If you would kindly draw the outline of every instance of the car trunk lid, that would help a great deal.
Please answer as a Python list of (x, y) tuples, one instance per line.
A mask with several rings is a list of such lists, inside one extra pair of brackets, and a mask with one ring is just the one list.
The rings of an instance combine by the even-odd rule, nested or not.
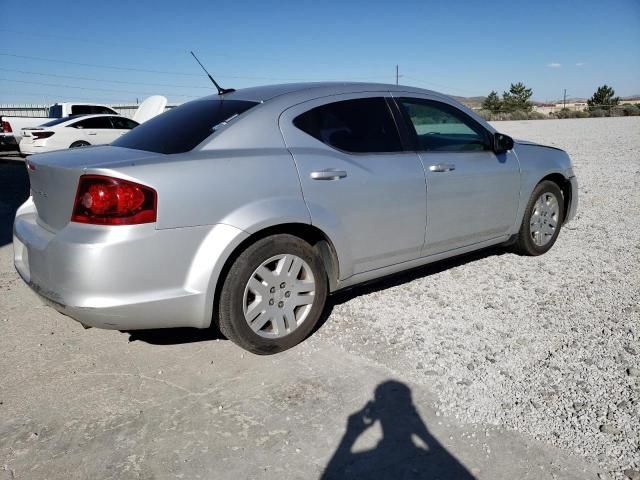
[(102, 147), (91, 147), (60, 151), (32, 156), (27, 159), (27, 166), (31, 187), (31, 192), (37, 211), (37, 221), (44, 228), (52, 232), (57, 232), (66, 226), (71, 219), (79, 178), (87, 169), (107, 167), (128, 162), (130, 164), (140, 159), (150, 156), (149, 152), (109, 146)]

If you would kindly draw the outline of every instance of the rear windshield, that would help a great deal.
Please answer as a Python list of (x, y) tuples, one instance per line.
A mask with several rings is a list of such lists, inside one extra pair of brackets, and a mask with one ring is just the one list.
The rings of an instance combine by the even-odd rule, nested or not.
[(49, 118), (61, 118), (62, 116), (62, 105), (54, 105), (50, 107), (49, 108)]
[(39, 126), (54, 126), (61, 123), (68, 122), (75, 118), (81, 117), (81, 115), (76, 115), (74, 116), (65, 117), (61, 118), (57, 118), (48, 122), (42, 124)]
[(142, 124), (111, 144), (116, 146), (167, 154), (181, 153), (190, 151), (208, 137), (212, 132), (213, 127), (235, 115), (241, 114), (257, 104), (256, 102), (233, 100), (223, 100), (216, 99), (189, 102), (168, 111)]

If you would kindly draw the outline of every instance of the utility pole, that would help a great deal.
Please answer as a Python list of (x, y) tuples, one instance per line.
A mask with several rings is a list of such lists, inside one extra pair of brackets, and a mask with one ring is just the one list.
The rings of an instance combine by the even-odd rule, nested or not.
[(399, 79), (399, 68), (397, 64), (396, 66), (396, 85), (398, 85)]
[(564, 89), (563, 98), (563, 109), (566, 109), (566, 89)]

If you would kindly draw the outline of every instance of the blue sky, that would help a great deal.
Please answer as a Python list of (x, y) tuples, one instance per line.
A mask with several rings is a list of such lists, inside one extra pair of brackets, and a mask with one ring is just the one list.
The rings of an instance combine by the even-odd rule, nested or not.
[(560, 99), (564, 88), (570, 97), (589, 97), (598, 85), (608, 83), (622, 96), (640, 94), (640, 0), (473, 1), (469, 0), (379, 1), (190, 1), (94, 0), (87, 2), (29, 0), (28, 6), (5, 0), (0, 0), (0, 102), (47, 102), (71, 100), (110, 102), (129, 101), (160, 93), (177, 102), (212, 93), (208, 81), (188, 52), (192, 48), (222, 86), (238, 88), (247, 86), (296, 81), (355, 80), (395, 83), (395, 64), (399, 65), (402, 83), (463, 96), (485, 95), (493, 89), (501, 92), (519, 80), (534, 89), (534, 100)]

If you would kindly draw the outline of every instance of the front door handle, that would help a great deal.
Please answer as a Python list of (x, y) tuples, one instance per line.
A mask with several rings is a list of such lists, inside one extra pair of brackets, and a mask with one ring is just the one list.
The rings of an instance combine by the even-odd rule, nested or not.
[(95, 132), (87, 132), (88, 135), (97, 135), (97, 133)]
[(311, 172), (310, 177), (315, 180), (336, 180), (347, 177), (347, 172), (342, 170), (330, 169), (323, 169), (325, 170)]
[(432, 165), (429, 167), (429, 171), (434, 172), (446, 172), (455, 170), (455, 165), (451, 164), (435, 164), (437, 165)]

